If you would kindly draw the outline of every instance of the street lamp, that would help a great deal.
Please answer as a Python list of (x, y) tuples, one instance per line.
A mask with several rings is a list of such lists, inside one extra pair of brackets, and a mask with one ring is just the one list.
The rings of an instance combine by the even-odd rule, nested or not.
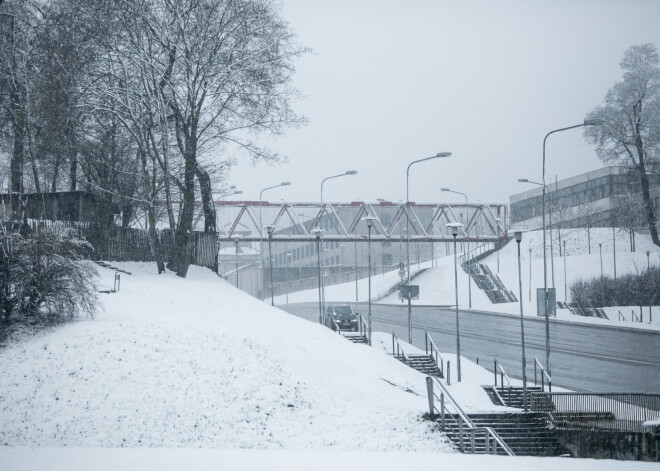
[(467, 239), (467, 251), (468, 273), (468, 283), (469, 305), (470, 309), (472, 307), (471, 302), (471, 278), (472, 274), (471, 269), (470, 246), (470, 241), (469, 228), (470, 224), (469, 213), (469, 202), (468, 198), (466, 194), (461, 192), (452, 190), (448, 188), (441, 188), (441, 191), (453, 193), (461, 195), (465, 198), (466, 202), (466, 230), (465, 228)]
[(546, 233), (545, 214), (545, 195), (546, 193), (545, 178), (546, 144), (547, 138), (552, 134), (580, 127), (594, 125), (601, 125), (605, 122), (601, 119), (586, 119), (580, 124), (557, 129), (551, 131), (546, 134), (543, 141), (542, 172), (542, 187), (543, 191), (542, 196), (542, 210), (543, 232), (543, 253), (544, 275), (544, 297), (545, 319), (546, 341), (546, 367), (549, 374), (551, 374), (550, 353), (550, 339), (549, 316), (548, 296), (547, 277)]
[(372, 216), (367, 217), (363, 218), (368, 226), (368, 343), (371, 347), (372, 328), (371, 305), (371, 232), (373, 221), (378, 219)]
[[(324, 211), (323, 188), (324, 184), (327, 180), (346, 176), (351, 175), (356, 175), (358, 172), (355, 170), (349, 170), (343, 173), (327, 177), (322, 180), (321, 185), (320, 193), (321, 211), (319, 218), (319, 225)], [(324, 286), (323, 267), (321, 259), (319, 257), (319, 270), (321, 274), (321, 301), (324, 308), (325, 301), (324, 290)], [(320, 239), (321, 246), (323, 246), (323, 237), (321, 232)]]
[(454, 257), (455, 279), (455, 299), (456, 303), (455, 307), (456, 317), (456, 343), (457, 365), (457, 374), (458, 382), (461, 382), (461, 373), (460, 350), (460, 333), (459, 322), (458, 299), (457, 255), (456, 252), (456, 238), (460, 228), (464, 226), (459, 222), (447, 223), (446, 227), (450, 228), (454, 242)]
[(411, 315), (412, 309), (411, 305), (410, 284), (411, 279), (410, 260), (410, 251), (409, 247), (410, 243), (409, 232), (409, 226), (410, 220), (409, 213), (410, 209), (409, 190), (409, 177), (410, 167), (415, 164), (421, 162), (437, 158), (451, 157), (451, 152), (441, 152), (433, 156), (411, 162), (407, 167), (406, 178), (406, 241), (407, 263), (408, 307), (408, 340), (412, 345), (412, 322)]
[(321, 265), (321, 237), (323, 230), (318, 228), (312, 230), (316, 237), (317, 243), (318, 265), (319, 292), (319, 323), (321, 324), (323, 323), (322, 318), (322, 298)]
[[(552, 208), (550, 208), (549, 215), (549, 229), (550, 237), (551, 273), (552, 287), (555, 288), (555, 282), (554, 259), (553, 239), (552, 224)], [(540, 186), (544, 186), (549, 193), (549, 188), (541, 183), (529, 180), (530, 179), (522, 178), (517, 181), (523, 183), (528, 183)], [(545, 250), (545, 244), (544, 247)]]
[(272, 236), (276, 226), (272, 225), (267, 225), (266, 228), (269, 236), (268, 240), (269, 260), (270, 283), (271, 299), (271, 305), (274, 306), (274, 293), (273, 280), (272, 257), (271, 246)]
[(524, 334), (523, 307), (522, 294), (521, 267), (521, 258), (520, 245), (522, 238), (522, 231), (517, 231), (514, 233), (517, 244), (518, 267), (519, 283), (519, 297), (520, 311), (521, 333), (522, 357), (522, 370), (523, 394), (524, 410), (527, 411), (528, 409), (527, 393), (526, 368), (525, 343)]
[(286, 181), (279, 184), (265, 188), (260, 191), (259, 202), (259, 222), (260, 244), (259, 248), (260, 254), (260, 262), (262, 269), (261, 274), (262, 272), (262, 281), (263, 279), (263, 239), (262, 235), (263, 231), (262, 216), (262, 209), (263, 201), (262, 197), (264, 192), (268, 190), (284, 186), (289, 186), (292, 182)]
[(236, 267), (236, 287), (239, 288), (239, 260), (238, 256), (239, 250), (239, 243), (241, 236), (239, 235), (235, 235), (234, 234), (233, 239), (235, 243), (235, 247)]

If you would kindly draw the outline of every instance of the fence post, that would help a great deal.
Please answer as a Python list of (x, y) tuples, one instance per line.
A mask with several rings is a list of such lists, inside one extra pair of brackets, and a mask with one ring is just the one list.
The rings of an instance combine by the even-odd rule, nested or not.
[(494, 359), (494, 386), (497, 387), (497, 361), (498, 360)]
[(462, 418), (459, 414), (458, 416), (459, 426), (459, 447), (461, 452), (464, 452), (464, 447), (463, 426), (463, 422)]
[(473, 429), (471, 429), (471, 451), (474, 455), (476, 453), (475, 446), (475, 430)]
[(447, 360), (447, 369), (446, 367), (447, 375), (447, 385), (449, 386), (451, 385), (450, 374), (450, 362), (451, 361)]
[(445, 428), (445, 404), (444, 406), (445, 401), (444, 397), (444, 393), (441, 393), (440, 399), (441, 401), (441, 429), (444, 430)]
[(432, 419), (434, 415), (434, 400), (433, 387), (432, 378), (428, 376), (427, 375), (426, 380), (427, 390), (429, 406), (429, 413), (431, 417)]

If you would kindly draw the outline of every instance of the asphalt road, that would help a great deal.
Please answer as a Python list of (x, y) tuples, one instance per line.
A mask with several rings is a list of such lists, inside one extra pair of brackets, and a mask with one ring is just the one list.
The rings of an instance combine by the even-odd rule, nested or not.
[[(660, 393), (660, 332), (630, 328), (578, 323), (551, 319), (550, 324), (551, 361), (553, 385), (575, 390), (598, 392), (635, 392)], [(479, 359), (480, 364), (492, 371), (495, 356), (511, 377), (521, 378), (520, 317), (515, 315), (469, 310), (459, 310), (462, 356), (474, 360)], [(456, 317), (454, 308), (434, 306), (413, 306), (413, 345), (424, 348), (424, 331), (428, 331), (441, 352), (456, 352)], [(400, 339), (407, 340), (407, 304), (395, 305), (372, 304), (372, 322), (374, 331), (394, 332)], [(526, 317), (524, 321), (528, 381), (533, 381), (535, 356), (545, 365), (545, 321), (541, 318)], [(318, 322), (318, 303), (302, 303), (277, 306), (288, 312), (314, 322)], [(355, 310), (366, 316), (367, 308), (366, 303), (351, 303)], [(452, 376), (455, 376), (455, 356), (448, 358), (452, 363)]]

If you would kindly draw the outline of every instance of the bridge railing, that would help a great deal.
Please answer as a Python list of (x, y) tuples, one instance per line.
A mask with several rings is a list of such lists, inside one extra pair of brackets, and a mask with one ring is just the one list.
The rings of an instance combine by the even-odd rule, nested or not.
[(587, 393), (565, 392), (531, 392), (530, 397), (530, 411), (545, 413), (555, 427), (561, 429), (574, 429), (605, 430), (626, 432), (643, 433), (642, 424), (646, 421), (657, 419), (660, 415), (660, 395), (656, 394), (632, 393)]
[(541, 374), (541, 381), (542, 391), (545, 391), (545, 386), (547, 381), (548, 391), (551, 392), (552, 390), (552, 378), (543, 366), (535, 356), (534, 358), (534, 383), (536, 387), (538, 384), (537, 367)]

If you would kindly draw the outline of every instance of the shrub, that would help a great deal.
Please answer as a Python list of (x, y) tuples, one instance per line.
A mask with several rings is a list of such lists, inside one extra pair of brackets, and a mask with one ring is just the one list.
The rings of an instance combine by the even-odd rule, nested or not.
[(93, 265), (83, 259), (83, 252), (89, 249), (87, 242), (77, 236), (75, 230), (56, 228), (47, 229), (41, 226), (34, 233), (26, 223), (19, 225), (8, 223), (0, 223), (0, 317), (4, 324), (15, 323), (34, 323), (72, 319), (82, 314), (94, 317), (97, 301), (95, 281), (98, 275)]
[(594, 307), (617, 306), (634, 306), (653, 305), (657, 301), (660, 294), (660, 268), (652, 268), (644, 273), (625, 275), (615, 279), (607, 277), (598, 278), (591, 280), (581, 280), (571, 285), (571, 299), (583, 306), (593, 305)]

